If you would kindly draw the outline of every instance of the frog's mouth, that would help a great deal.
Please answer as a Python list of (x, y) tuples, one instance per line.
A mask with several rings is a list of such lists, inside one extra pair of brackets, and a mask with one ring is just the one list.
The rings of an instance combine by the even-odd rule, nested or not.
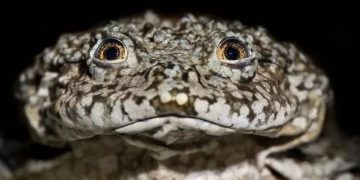
[(236, 132), (231, 127), (227, 127), (202, 119), (193, 118), (187, 117), (167, 116), (165, 117), (159, 117), (151, 118), (129, 124), (116, 129), (116, 132), (122, 134), (127, 142), (132, 145), (147, 149), (153, 152), (153, 156), (158, 159), (165, 159), (181, 153), (188, 153), (196, 151), (209, 143), (211, 139), (213, 139), (218, 136), (222, 136)]

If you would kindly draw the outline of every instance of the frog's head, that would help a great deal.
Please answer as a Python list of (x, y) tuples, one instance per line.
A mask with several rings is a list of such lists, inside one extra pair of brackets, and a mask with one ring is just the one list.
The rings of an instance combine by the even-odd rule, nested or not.
[(201, 139), (233, 133), (252, 134), (273, 137), (303, 133), (322, 115), (319, 108), (325, 101), (326, 78), (305, 55), (300, 52), (292, 45), (274, 41), (263, 28), (249, 28), (236, 21), (229, 21), (188, 15), (178, 19), (162, 19), (151, 13), (141, 17), (134, 17), (113, 22), (87, 32), (63, 35), (55, 46), (47, 49), (38, 57), (34, 66), (23, 73), (20, 78), (20, 90), (17, 96), (25, 102), (24, 108), (31, 127), (43, 142), (54, 140), (71, 141), (104, 134), (120, 134), (130, 142), (145, 143), (146, 139), (160, 142), (166, 145), (190, 143)]

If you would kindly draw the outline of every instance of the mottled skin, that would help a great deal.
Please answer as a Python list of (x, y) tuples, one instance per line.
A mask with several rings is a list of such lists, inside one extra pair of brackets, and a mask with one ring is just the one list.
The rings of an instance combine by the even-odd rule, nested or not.
[[(47, 49), (36, 58), (35, 64), (24, 72), (20, 77), (17, 96), (22, 102), (29, 127), (37, 141), (50, 146), (62, 146), (70, 143), (72, 148), (70, 152), (35, 170), (26, 166), (17, 173), (19, 177), (39, 179), (54, 178), (78, 179), (87, 177), (91, 179), (143, 178), (158, 179), (162, 177), (181, 179), (187, 178), (272, 179), (283, 177), (292, 179), (305, 178), (329, 178), (336, 174), (340, 166), (345, 171), (351, 167), (342, 156), (328, 158), (325, 154), (322, 160), (310, 163), (297, 161), (294, 157), (284, 154), (292, 149), (314, 141), (322, 131), (324, 122), (331, 100), (331, 92), (326, 75), (305, 55), (292, 44), (277, 42), (262, 28), (247, 27), (236, 21), (230, 21), (200, 16), (187, 15), (181, 18), (161, 18), (151, 12), (141, 16), (125, 18), (85, 32), (62, 35), (54, 47)], [(125, 59), (111, 61), (99, 60), (96, 54), (103, 41), (108, 38), (115, 38), (121, 41), (128, 52)], [(248, 52), (248, 57), (236, 60), (225, 60), (218, 57), (219, 42), (227, 38), (235, 38), (242, 42)], [(325, 163), (333, 165), (333, 170), (316, 174), (312, 169), (322, 169)], [(311, 146), (327, 151), (325, 146), (319, 143)], [(40, 171), (30, 176), (29, 171)]]

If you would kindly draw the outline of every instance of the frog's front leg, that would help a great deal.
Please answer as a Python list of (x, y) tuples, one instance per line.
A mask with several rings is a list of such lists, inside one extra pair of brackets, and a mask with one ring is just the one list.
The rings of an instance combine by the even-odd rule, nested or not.
[[(272, 164), (267, 163), (267, 157), (272, 154), (286, 151), (302, 144), (308, 143), (317, 139), (322, 131), (324, 125), (326, 110), (326, 101), (323, 99), (314, 99), (312, 103), (317, 110), (316, 118), (311, 121), (312, 123), (305, 129), (303, 129), (303, 134), (297, 135), (301, 129), (295, 126), (293, 122), (296, 118), (287, 125), (282, 128), (276, 136), (288, 136), (292, 132), (296, 137), (292, 138), (284, 143), (279, 144), (270, 147), (262, 151), (257, 154), (257, 163), (259, 168), (263, 168), (265, 165), (272, 166)], [(311, 118), (310, 115), (306, 118)], [(287, 138), (289, 137), (284, 137)]]

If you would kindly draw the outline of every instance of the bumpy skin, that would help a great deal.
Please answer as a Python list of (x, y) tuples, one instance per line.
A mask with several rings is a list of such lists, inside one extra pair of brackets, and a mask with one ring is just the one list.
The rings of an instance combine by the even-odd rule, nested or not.
[[(275, 179), (282, 176), (290, 179), (307, 178), (329, 178), (352, 167), (342, 156), (329, 157), (324, 155), (327, 147), (321, 143), (310, 145), (324, 152), (323, 156), (316, 162), (299, 161), (285, 154), (292, 149), (316, 140), (321, 132), (331, 97), (328, 80), (322, 71), (305, 55), (292, 44), (277, 42), (262, 28), (247, 27), (236, 21), (230, 21), (201, 16), (187, 15), (181, 18), (161, 18), (150, 12), (142, 16), (125, 18), (85, 32), (62, 35), (55, 46), (47, 49), (36, 58), (35, 64), (21, 75), (17, 97), (23, 102), (25, 115), (35, 140), (50, 146), (71, 145), (72, 151), (37, 168), (31, 168), (34, 164), (30, 163), (13, 175), (26, 179), (57, 178), (78, 179), (87, 177), (91, 179), (144, 178), (156, 179), (172, 177), (176, 179), (210, 178), (249, 179)], [(217, 53), (219, 42), (228, 37), (237, 38), (244, 43), (249, 53), (249, 58), (228, 62), (218, 58)], [(122, 61), (102, 61), (96, 58), (95, 53), (103, 40), (110, 37), (119, 39), (127, 48), (127, 59)], [(327, 163), (333, 166), (329, 169), (322, 166)]]

